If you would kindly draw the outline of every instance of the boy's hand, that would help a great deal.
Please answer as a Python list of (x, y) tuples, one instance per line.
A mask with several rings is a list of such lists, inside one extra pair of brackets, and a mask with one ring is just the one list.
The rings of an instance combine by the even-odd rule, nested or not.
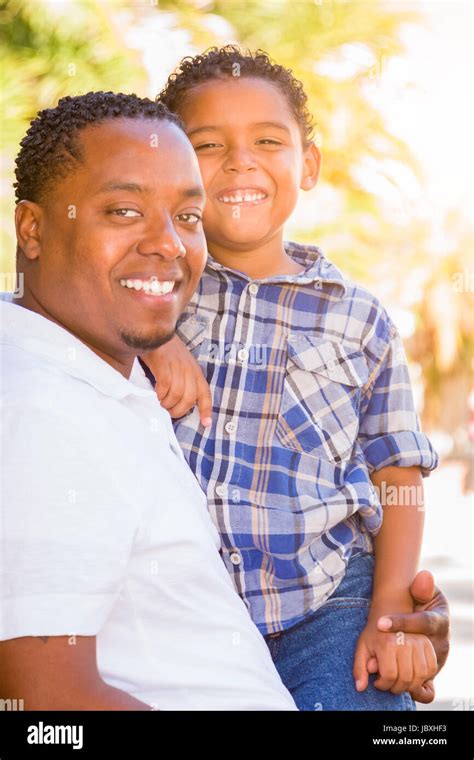
[[(424, 634), (429, 638), (434, 648), (437, 659), (437, 673), (444, 665), (449, 654), (450, 622), (449, 606), (445, 596), (440, 589), (435, 586), (434, 579), (430, 572), (423, 570), (417, 574), (410, 587), (410, 593), (413, 599), (414, 609), (411, 613), (389, 615), (391, 614), (386, 614), (378, 619), (377, 626), (380, 631), (401, 631), (408, 633)], [(421, 689), (411, 691), (412, 698), (421, 703), (431, 703), (434, 698), (434, 687), (432, 681), (427, 681)], [(375, 660), (368, 665), (371, 673), (377, 672), (377, 664)]]
[(156, 380), (155, 390), (162, 406), (169, 411), (171, 417), (180, 418), (197, 405), (199, 410), (202, 425), (208, 428), (212, 423), (212, 401), (210, 389), (199, 365), (193, 356), (187, 349), (176, 334), (172, 339), (162, 346), (148, 353), (141, 357), (150, 369)]
[(373, 672), (373, 668), (369, 667), (369, 662), (375, 657), (377, 661), (378, 676), (373, 685), (378, 689), (398, 694), (404, 691), (422, 691), (426, 682), (435, 677), (437, 670), (437, 664), (435, 651), (429, 639), (425, 636), (415, 634), (382, 632), (377, 629), (376, 621), (369, 621), (360, 636), (356, 647), (353, 672), (357, 691), (363, 691), (367, 688), (369, 680), (369, 673)]

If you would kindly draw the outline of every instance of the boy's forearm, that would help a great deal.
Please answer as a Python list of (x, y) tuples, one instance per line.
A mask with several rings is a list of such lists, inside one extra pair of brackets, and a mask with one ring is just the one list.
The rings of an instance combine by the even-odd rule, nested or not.
[(370, 617), (372, 618), (392, 612), (413, 612), (413, 601), (409, 589), (417, 571), (421, 548), (424, 520), (422, 476), (418, 467), (405, 468), (387, 467), (373, 474), (372, 481), (379, 491), (383, 508), (383, 525), (374, 540), (375, 564), (374, 583)]

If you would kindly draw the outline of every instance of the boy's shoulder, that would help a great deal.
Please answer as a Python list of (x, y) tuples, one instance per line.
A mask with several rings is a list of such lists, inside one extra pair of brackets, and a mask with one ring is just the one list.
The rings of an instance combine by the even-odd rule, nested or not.
[(329, 311), (339, 315), (347, 315), (349, 321), (365, 335), (373, 334), (374, 330), (376, 335), (379, 339), (389, 341), (396, 332), (396, 328), (387, 310), (377, 296), (368, 288), (356, 282), (346, 275), (338, 266), (328, 259), (318, 246), (299, 243), (289, 241), (286, 245), (287, 251), (302, 264), (309, 268), (305, 271), (314, 273), (315, 277), (320, 278), (323, 289), (331, 295), (329, 303)]

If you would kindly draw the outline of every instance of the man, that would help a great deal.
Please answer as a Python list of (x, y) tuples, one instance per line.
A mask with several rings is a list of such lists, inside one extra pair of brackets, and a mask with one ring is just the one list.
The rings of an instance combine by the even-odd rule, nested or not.
[(0, 672), (1, 698), (22, 698), (26, 709), (297, 709), (277, 674), (264, 641), (233, 588), (219, 554), (219, 542), (206, 509), (205, 498), (180, 451), (171, 424), (134, 357), (139, 352), (167, 341), (202, 272), (206, 252), (201, 223), (204, 195), (195, 155), (177, 119), (160, 106), (132, 95), (93, 93), (61, 100), (57, 108), (42, 112), (32, 123), (17, 161), (17, 227), (20, 270), (24, 271), (24, 294), (16, 304), (3, 303), (2, 385), (4, 398), (1, 569)]
[[(265, 644), (232, 586), (218, 552), (218, 540), (197, 483), (185, 464), (169, 422), (134, 357), (169, 340), (204, 267), (205, 244), (200, 222), (204, 199), (195, 157), (178, 121), (159, 106), (133, 96), (91, 93), (61, 100), (57, 108), (44, 111), (33, 122), (17, 159), (17, 224), (19, 271), (24, 272), (24, 295), (13, 304), (2, 304), (3, 469), (0, 586), (0, 698), (22, 698), (27, 709), (294, 709), (293, 702), (279, 680)], [(394, 628), (431, 633), (441, 666), (447, 644), (447, 616), (444, 597), (428, 587), (433, 580), (426, 575), (416, 578), (411, 592), (420, 599), (420, 613), (394, 621)]]

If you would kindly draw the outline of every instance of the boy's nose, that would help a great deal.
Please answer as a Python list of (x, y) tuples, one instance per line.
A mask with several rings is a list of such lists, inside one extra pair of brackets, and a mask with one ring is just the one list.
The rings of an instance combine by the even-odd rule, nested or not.
[(244, 150), (234, 150), (228, 154), (223, 167), (224, 172), (231, 173), (243, 173), (243, 172), (256, 170), (257, 167), (256, 162), (251, 152)]

